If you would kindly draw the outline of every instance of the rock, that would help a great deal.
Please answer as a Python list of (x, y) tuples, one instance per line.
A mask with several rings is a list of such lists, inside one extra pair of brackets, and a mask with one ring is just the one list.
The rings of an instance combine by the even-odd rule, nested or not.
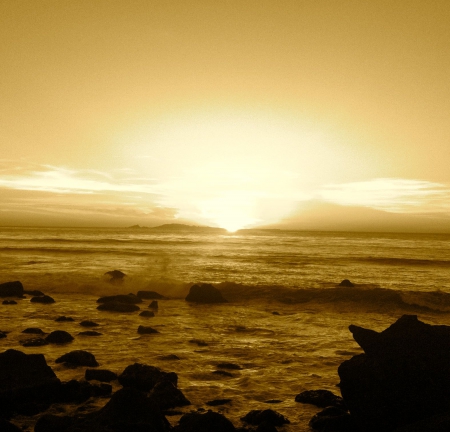
[(344, 410), (336, 407), (328, 407), (313, 416), (309, 423), (309, 425), (312, 429), (323, 432), (331, 431), (336, 432), (350, 432), (355, 430), (350, 414)]
[(150, 311), (142, 311), (139, 315), (139, 316), (148, 317), (153, 317), (155, 316), (154, 312)]
[(266, 421), (262, 421), (257, 427), (255, 431), (256, 432), (278, 432), (275, 426), (270, 423)]
[(53, 371), (47, 364), (42, 354), (26, 354), (20, 351), (10, 349), (0, 354), (0, 417), (8, 417), (22, 405), (27, 404), (36, 404), (36, 408), (42, 406), (53, 399), (53, 395), (57, 393), (61, 383)]
[(166, 380), (163, 380), (155, 384), (148, 396), (153, 399), (158, 406), (159, 406), (161, 410), (189, 405), (190, 405), (190, 402), (184, 395), (173, 383)]
[(64, 316), (61, 316), (57, 318), (54, 320), (57, 322), (73, 322), (74, 320), (73, 318)]
[(0, 431), (5, 432), (24, 432), (20, 428), (6, 420), (0, 418)]
[(216, 365), (218, 366), (216, 367), (223, 369), (238, 370), (242, 370), (242, 367), (236, 364), (232, 363), (220, 363)]
[(133, 304), (142, 303), (142, 301), (140, 298), (133, 294), (130, 294), (126, 295), (116, 295), (106, 296), (102, 297), (97, 300), (97, 303), (103, 303), (116, 302), (128, 304)]
[(140, 334), (152, 334), (159, 333), (156, 329), (152, 329), (154, 328), (148, 326), (144, 326), (140, 325), (138, 328), (137, 333)]
[(110, 301), (112, 302), (107, 302), (99, 305), (97, 308), (99, 310), (108, 311), (119, 312), (123, 312), (127, 313), (130, 312), (134, 312), (140, 310), (139, 306), (138, 306), (134, 304), (130, 304), (114, 301)]
[(43, 295), (45, 296), (36, 296), (31, 298), (30, 301), (30, 302), (34, 303), (49, 304), (55, 303), (55, 300), (51, 297), (47, 295)]
[(38, 290), (24, 290), (23, 293), (32, 296), (43, 296), (45, 295), (42, 291)]
[(81, 403), (85, 401), (91, 397), (92, 393), (91, 384), (85, 381), (81, 382), (74, 379), (69, 381), (62, 384), (56, 400), (60, 403)]
[(37, 421), (34, 428), (34, 432), (62, 432), (67, 430), (73, 423), (74, 419), (68, 416), (59, 416), (51, 414), (43, 414)]
[(161, 355), (157, 357), (158, 359), (163, 360), (170, 361), (177, 360), (181, 360), (179, 359), (181, 358), (174, 354), (171, 354), (167, 355)]
[(231, 403), (232, 401), (232, 399), (216, 399), (214, 400), (213, 400), (206, 402), (206, 405), (211, 406), (217, 406)]
[(44, 333), (40, 328), (36, 328), (30, 327), (32, 328), (26, 328), (26, 329), (22, 331), (22, 333), (31, 334), (44, 334)]
[(355, 326), (350, 326), (350, 330), (365, 352), (342, 363), (337, 370), (341, 379), (340, 387), (343, 398), (358, 428), (362, 431), (390, 431), (413, 423), (422, 421), (447, 410), (450, 403), (450, 327), (429, 325), (419, 321), (415, 315), (405, 315), (381, 333)]
[(208, 343), (203, 340), (197, 339), (192, 339), (188, 341), (190, 342), (189, 343), (195, 344), (199, 346), (199, 347), (202, 346), (202, 347), (204, 346), (208, 346)]
[(118, 376), (119, 383), (124, 387), (132, 387), (142, 391), (149, 392), (159, 382), (165, 380), (171, 382), (176, 388), (177, 386), (178, 376), (173, 372), (167, 373), (162, 371), (156, 367), (138, 363), (127, 366), (125, 370)]
[(291, 422), (285, 417), (279, 413), (270, 409), (264, 410), (253, 410), (248, 413), (240, 419), (246, 422), (253, 425), (258, 425), (263, 422), (266, 422), (274, 426), (281, 426), (284, 424), (288, 424)]
[(216, 288), (210, 284), (198, 284), (191, 286), (189, 293), (185, 300), (189, 302), (204, 303), (224, 303), (228, 301), (223, 297), (220, 291)]
[(7, 334), (5, 332), (1, 331), (0, 332), (0, 339), (6, 338), (7, 336)]
[(5, 297), (19, 297), (19, 298), (23, 297), (24, 293), (23, 284), (19, 281), (15, 281), (11, 282), (8, 282), (0, 284), (0, 297), (4, 298)]
[(271, 404), (276, 404), (284, 402), (282, 401), (284, 400), (276, 399), (270, 399), (265, 401), (264, 402), (264, 403)]
[(71, 342), (74, 339), (68, 332), (60, 330), (58, 330), (51, 332), (45, 339), (48, 343), (62, 344)]
[(272, 314), (278, 316), (280, 316), (280, 313), (276, 311), (273, 311)]
[(342, 398), (334, 394), (330, 391), (326, 390), (310, 390), (302, 392), (295, 397), (295, 401), (300, 403), (311, 404), (321, 408), (332, 406), (341, 408), (345, 408), (345, 404)]
[(20, 344), (25, 347), (34, 347), (48, 345), (49, 343), (48, 341), (40, 337), (36, 337), (38, 338), (33, 338), (22, 340), (19, 341)]
[(106, 276), (110, 276), (110, 281), (123, 281), (124, 277), (127, 276), (126, 274), (119, 270), (112, 270), (114, 271), (109, 271), (103, 274)]
[(158, 309), (159, 307), (158, 302), (157, 300), (153, 300), (149, 305), (148, 307), (152, 309)]
[(85, 320), (80, 322), (80, 325), (84, 327), (95, 327), (99, 326), (99, 324), (95, 322), (89, 320)]
[(103, 334), (101, 333), (96, 331), (92, 331), (91, 329), (91, 331), (87, 331), (79, 332), (78, 335), (87, 336), (100, 336)]
[(95, 367), (99, 365), (96, 360), (94, 355), (86, 351), (82, 350), (75, 350), (67, 353), (55, 360), (56, 363), (63, 363), (70, 366), (84, 366)]
[(350, 281), (351, 280), (346, 279), (342, 280), (338, 286), (347, 287), (352, 287), (356, 286)]
[(236, 430), (232, 423), (226, 417), (221, 414), (209, 410), (203, 414), (196, 412), (188, 413), (182, 416), (179, 421), (179, 424), (173, 428), (173, 432), (235, 432)]
[(137, 292), (137, 296), (142, 299), (150, 299), (155, 300), (162, 299), (166, 298), (164, 296), (154, 291), (147, 291), (143, 290), (145, 291), (139, 291)]
[(16, 301), (12, 300), (5, 300), (1, 303), (4, 305), (16, 305), (17, 303)]
[(110, 382), (117, 379), (117, 374), (111, 371), (102, 369), (86, 369), (85, 374), (85, 379), (88, 381), (92, 380), (96, 380), (102, 382)]

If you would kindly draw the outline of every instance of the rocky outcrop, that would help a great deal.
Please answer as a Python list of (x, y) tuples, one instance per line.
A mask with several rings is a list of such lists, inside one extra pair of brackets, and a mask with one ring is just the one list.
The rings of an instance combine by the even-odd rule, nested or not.
[(295, 401), (301, 403), (307, 404), (311, 404), (323, 408), (331, 406), (342, 408), (344, 408), (345, 404), (342, 398), (334, 394), (330, 391), (326, 390), (309, 390), (302, 392), (295, 397)]
[(8, 282), (0, 284), (0, 296), (1, 298), (8, 297), (19, 297), (19, 298), (23, 297), (24, 293), (23, 284), (19, 281), (15, 281), (11, 282)]
[(350, 326), (350, 330), (365, 352), (342, 363), (338, 370), (341, 380), (340, 387), (342, 395), (354, 421), (359, 429), (364, 432), (392, 431), (398, 428), (428, 419), (433, 416), (447, 412), (450, 405), (450, 327), (429, 325), (419, 321), (415, 315), (405, 315), (381, 333), (355, 326)]
[(224, 303), (228, 301), (224, 298), (219, 290), (210, 284), (198, 284), (191, 286), (189, 293), (185, 300), (189, 302), (202, 303)]
[(236, 430), (231, 421), (221, 414), (209, 410), (205, 413), (200, 413), (196, 412), (188, 413), (182, 416), (179, 421), (179, 424), (173, 428), (173, 432), (235, 432)]
[(55, 360), (56, 363), (63, 363), (68, 366), (74, 367), (81, 366), (95, 367), (99, 365), (95, 358), (93, 354), (83, 350), (75, 350), (70, 352), (63, 355)]
[(166, 298), (164, 296), (155, 291), (148, 291), (142, 290), (144, 291), (139, 291), (137, 292), (137, 296), (142, 299), (157, 300)]

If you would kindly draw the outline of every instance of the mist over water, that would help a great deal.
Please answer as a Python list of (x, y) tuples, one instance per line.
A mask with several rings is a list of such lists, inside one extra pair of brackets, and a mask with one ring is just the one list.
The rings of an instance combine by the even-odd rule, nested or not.
[[(8, 337), (0, 340), (0, 349), (16, 348), (28, 353), (44, 353), (48, 363), (62, 380), (84, 378), (84, 368), (70, 369), (55, 363), (56, 358), (71, 350), (84, 349), (95, 355), (101, 367), (120, 373), (130, 364), (138, 361), (179, 374), (179, 387), (193, 404), (180, 410), (184, 412), (200, 408), (208, 409), (207, 400), (229, 398), (233, 402), (213, 409), (224, 413), (238, 427), (241, 417), (251, 409), (275, 409), (288, 417), (292, 423), (280, 431), (308, 431), (308, 421), (320, 409), (294, 402), (294, 396), (304, 390), (327, 389), (339, 394), (337, 369), (340, 363), (361, 351), (348, 330), (348, 325), (355, 324), (381, 331), (405, 313), (416, 313), (422, 321), (450, 325), (450, 235), (377, 234), (270, 231), (244, 231), (233, 234), (202, 232), (156, 232), (150, 229), (37, 229), (1, 228), (0, 233), (0, 258), (1, 282), (20, 280), (26, 289), (39, 289), (53, 296), (57, 302), (51, 305), (32, 304), (28, 299), (18, 300), (18, 305), (1, 307), (0, 330), (9, 331)], [(143, 318), (136, 313), (125, 314), (97, 311), (96, 298), (104, 294), (136, 292), (143, 289), (152, 289), (172, 298), (159, 301), (159, 309), (154, 318)], [(61, 328), (72, 334), (76, 339), (67, 346), (22, 347), (19, 341), (25, 337), (20, 331), (28, 327), (40, 327), (47, 333)], [(230, 303), (219, 305), (192, 305), (183, 300), (193, 282), (215, 283)], [(77, 335), (84, 329), (78, 323), (86, 318), (98, 322), (101, 336), (89, 337)], [(123, 284), (111, 284), (104, 273), (115, 268), (127, 274)], [(221, 362), (237, 363), (243, 369), (230, 372), (231, 376), (214, 374)], [(152, 335), (137, 335), (138, 325), (150, 325), (161, 333)], [(78, 406), (52, 407), (55, 413), (76, 414)], [(353, 288), (336, 287), (342, 279), (349, 279), (357, 285)], [(53, 320), (62, 315), (74, 317), (74, 322), (60, 323)], [(18, 423), (32, 425), (36, 418), (19, 418)], [(176, 354), (180, 360), (169, 361), (162, 358), (170, 354)], [(91, 411), (106, 402), (101, 399), (90, 405)], [(146, 311), (149, 301), (144, 301), (139, 308)], [(204, 341), (205, 345), (200, 346), (190, 340)], [(273, 399), (281, 401), (275, 404), (266, 403)], [(174, 424), (179, 416), (169, 419)]]

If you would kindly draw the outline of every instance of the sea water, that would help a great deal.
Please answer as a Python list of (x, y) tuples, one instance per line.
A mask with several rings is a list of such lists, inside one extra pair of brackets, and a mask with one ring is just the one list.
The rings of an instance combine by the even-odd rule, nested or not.
[[(56, 302), (50, 305), (31, 304), (29, 298), (18, 300), (18, 305), (1, 305), (0, 330), (8, 332), (7, 338), (0, 339), (0, 350), (14, 348), (29, 353), (43, 353), (60, 380), (83, 379), (85, 368), (70, 369), (54, 362), (60, 355), (75, 349), (84, 349), (93, 353), (102, 367), (119, 373), (135, 361), (178, 373), (180, 388), (192, 404), (179, 411), (213, 409), (224, 414), (237, 426), (242, 424), (240, 420), (249, 410), (271, 408), (287, 416), (292, 423), (279, 430), (307, 432), (309, 419), (320, 410), (314, 406), (295, 403), (294, 397), (303, 390), (326, 389), (339, 394), (337, 369), (340, 363), (362, 352), (347, 329), (351, 323), (381, 331), (405, 313), (417, 314), (424, 322), (450, 325), (450, 235), (308, 232), (268, 230), (252, 230), (230, 233), (208, 230), (168, 229), (95, 229), (1, 228), (0, 233), (0, 282), (20, 280), (26, 290), (39, 289), (52, 296)], [(98, 311), (96, 300), (101, 295), (135, 292), (145, 289), (155, 290), (170, 298), (160, 301), (155, 318), (142, 318), (138, 312), (127, 314)], [(20, 332), (27, 327), (38, 327), (47, 332), (63, 328), (75, 337), (72, 343), (62, 346), (22, 347), (20, 341), (27, 338)], [(192, 305), (183, 300), (191, 284), (199, 282), (216, 284), (230, 302), (222, 305)], [(81, 405), (52, 406), (53, 413), (68, 414), (93, 411), (103, 405), (107, 399), (95, 399)], [(101, 336), (92, 337), (77, 335), (85, 329), (78, 322), (88, 319), (98, 322)], [(121, 270), (127, 275), (121, 283), (112, 283), (104, 273), (113, 269)], [(231, 376), (214, 373), (223, 361), (240, 365), (241, 370), (227, 370)], [(16, 423), (32, 429), (37, 416), (15, 418)], [(158, 330), (159, 334), (137, 335), (138, 325), (148, 325)], [(228, 404), (211, 408), (205, 403), (214, 399), (232, 399)], [(335, 288), (343, 278), (356, 283), (354, 288)], [(55, 322), (60, 315), (73, 317), (73, 322)], [(165, 360), (168, 354), (175, 354), (180, 360)], [(174, 425), (181, 415), (168, 417)], [(140, 305), (141, 311), (148, 308), (149, 300)]]

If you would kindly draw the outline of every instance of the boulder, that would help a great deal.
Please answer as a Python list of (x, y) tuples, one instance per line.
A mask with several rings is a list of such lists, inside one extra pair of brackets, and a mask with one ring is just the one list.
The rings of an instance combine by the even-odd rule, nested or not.
[(346, 279), (342, 280), (338, 286), (347, 287), (352, 287), (356, 286), (350, 281), (351, 280)]
[(69, 366), (82, 366), (95, 367), (99, 365), (96, 360), (94, 355), (86, 351), (82, 350), (75, 350), (70, 352), (63, 355), (55, 360), (56, 363), (63, 363)]
[(124, 387), (133, 387), (139, 390), (147, 392), (153, 389), (156, 384), (164, 380), (171, 382), (175, 387), (177, 386), (178, 376), (173, 372), (167, 373), (162, 371), (156, 367), (138, 363), (127, 366), (125, 370), (118, 376), (119, 383)]
[(23, 284), (19, 281), (15, 281), (11, 282), (7, 282), (0, 284), (0, 297), (4, 298), (5, 297), (19, 297), (19, 298), (23, 297), (24, 293)]
[(139, 291), (137, 292), (137, 296), (142, 299), (149, 299), (153, 300), (164, 299), (165, 297), (155, 291), (147, 291), (143, 290), (145, 291)]
[(281, 414), (275, 411), (270, 409), (264, 410), (253, 410), (248, 413), (240, 419), (246, 422), (253, 425), (258, 425), (263, 422), (266, 422), (274, 426), (281, 426), (285, 424), (289, 424), (291, 422)]
[(156, 329), (152, 329), (154, 328), (148, 326), (144, 326), (140, 325), (138, 328), (137, 333), (140, 334), (154, 334), (159, 333)]
[(173, 428), (173, 432), (235, 432), (236, 430), (231, 421), (221, 414), (209, 410), (205, 413), (194, 412), (185, 414), (180, 418), (178, 425)]
[(39, 334), (41, 335), (45, 333), (39, 328), (35, 328), (31, 327), (32, 328), (26, 328), (26, 329), (22, 331), (22, 333), (31, 334)]
[(155, 315), (156, 314), (152, 311), (142, 311), (139, 315), (139, 316), (148, 317), (154, 317)]
[(178, 388), (171, 382), (166, 380), (163, 380), (155, 384), (148, 396), (153, 399), (158, 406), (159, 406), (161, 410), (165, 410), (170, 408), (183, 406), (190, 405), (190, 402)]
[(87, 331), (79, 332), (78, 335), (94, 337), (97, 336), (101, 336), (102, 334), (102, 333), (95, 331), (89, 330), (91, 331)]
[(45, 296), (36, 296), (31, 298), (30, 301), (30, 302), (34, 303), (49, 304), (55, 303), (55, 300), (51, 297), (47, 295), (43, 295)]
[(22, 405), (31, 403), (44, 404), (53, 399), (54, 394), (56, 394), (61, 384), (60, 380), (56, 376), (52, 369), (48, 366), (42, 354), (26, 354), (20, 351), (10, 349), (0, 354), (0, 417), (8, 417)]
[(121, 302), (115, 301), (109, 301), (100, 305), (96, 308), (99, 310), (105, 311), (122, 312), (128, 313), (129, 312), (134, 312), (140, 310), (139, 306), (138, 306), (134, 304), (129, 304)]
[(110, 382), (117, 379), (117, 374), (111, 371), (102, 369), (86, 369), (85, 374), (85, 379), (88, 381), (92, 380), (96, 380), (102, 382)]
[(191, 286), (189, 293), (185, 300), (189, 302), (202, 303), (224, 303), (228, 301), (223, 297), (220, 291), (211, 284), (198, 284)]
[(409, 424), (422, 421), (446, 411), (450, 405), (450, 327), (429, 325), (419, 321), (415, 315), (405, 315), (381, 333), (355, 326), (350, 326), (350, 330), (365, 352), (342, 363), (337, 370), (341, 379), (340, 387), (342, 395), (353, 419), (360, 430), (366, 432), (391, 431)]
[(310, 390), (302, 392), (295, 397), (295, 401), (300, 403), (311, 404), (323, 408), (331, 406), (343, 408), (345, 407), (342, 397), (338, 396), (327, 390)]
[(99, 326), (99, 324), (95, 322), (89, 320), (85, 320), (80, 322), (80, 325), (84, 327), (95, 327)]
[(62, 330), (58, 330), (51, 332), (45, 339), (48, 343), (62, 344), (71, 342), (74, 338), (67, 332)]

